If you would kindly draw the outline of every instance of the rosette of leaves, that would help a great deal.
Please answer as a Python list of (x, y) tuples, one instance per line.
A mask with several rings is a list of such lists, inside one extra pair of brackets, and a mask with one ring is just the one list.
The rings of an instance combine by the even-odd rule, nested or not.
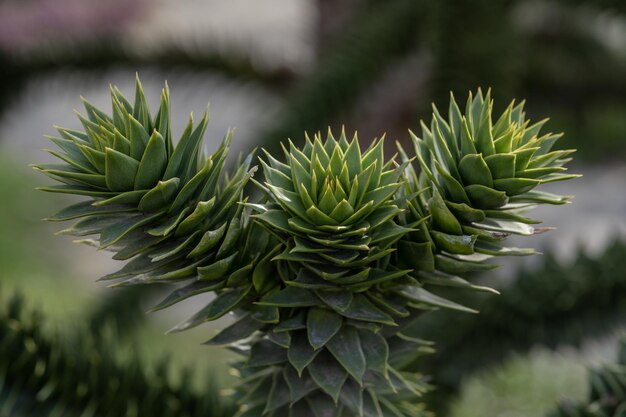
[(179, 141), (174, 146), (170, 126), (170, 101), (167, 87), (162, 91), (160, 106), (155, 116), (151, 117), (141, 84), (137, 78), (135, 101), (132, 105), (115, 86), (111, 88), (112, 115), (108, 115), (85, 100), (86, 116), (78, 115), (85, 131), (58, 128), (60, 137), (49, 137), (62, 151), (48, 151), (65, 163), (38, 165), (34, 168), (63, 184), (41, 188), (46, 191), (82, 195), (90, 199), (65, 208), (48, 220), (54, 221), (79, 220), (61, 233), (79, 236), (98, 235), (94, 238), (81, 241), (114, 252), (114, 260), (129, 260), (120, 270), (101, 279), (119, 280), (114, 285), (126, 286), (148, 283), (184, 283), (159, 304), (156, 309), (164, 308), (192, 295), (209, 291), (217, 291), (218, 295), (209, 305), (193, 317), (174, 329), (181, 330), (224, 315), (245, 301), (253, 288), (248, 276), (265, 252), (269, 239), (262, 229), (250, 226), (241, 203), (243, 190), (253, 172), (250, 168), (251, 156), (239, 162), (236, 170), (229, 175), (224, 168), (233, 132), (228, 132), (217, 151), (209, 157), (202, 156), (201, 143), (208, 120), (208, 111), (196, 127), (191, 116)]
[[(435, 106), (430, 126), (422, 123), (422, 138), (410, 132), (421, 170), (419, 176), (410, 165), (405, 170), (406, 183), (401, 193), (408, 201), (408, 210), (401, 217), (406, 224), (428, 215), (428, 221), (418, 231), (413, 232), (399, 243), (397, 257), (399, 267), (413, 267), (421, 281), (427, 284), (453, 286), (472, 286), (457, 275), (496, 267), (484, 261), (495, 256), (510, 255), (529, 255), (534, 253), (533, 249), (506, 247), (504, 240), (511, 234), (532, 235), (549, 229), (534, 226), (540, 222), (526, 217), (524, 213), (540, 204), (566, 204), (571, 197), (534, 190), (540, 184), (570, 179), (578, 176), (565, 173), (565, 166), (573, 150), (552, 150), (552, 146), (563, 135), (539, 132), (548, 119), (533, 124), (525, 118), (524, 102), (516, 105), (513, 101), (497, 119), (492, 118), (493, 104), (489, 92), (485, 95), (479, 90), (474, 98), (470, 92), (464, 114), (451, 96), (448, 118), (444, 119)], [(408, 159), (405, 152), (401, 150), (404, 160)]]
[(286, 163), (281, 162), (267, 154), (268, 162), (261, 160), (266, 182), (260, 186), (268, 197), (268, 203), (249, 205), (259, 213), (253, 216), (286, 244), (285, 248), (275, 259), (281, 261), (281, 276), (285, 282), (293, 282), (296, 287), (330, 291), (345, 290), (353, 293), (365, 291), (380, 283), (391, 281), (403, 275), (407, 271), (391, 271), (386, 263), (394, 242), (411, 229), (396, 225), (394, 218), (402, 211), (392, 198), (400, 186), (401, 168), (394, 165), (394, 160), (385, 161), (382, 140), (373, 142), (366, 151), (362, 153), (356, 134), (350, 142), (343, 131), (338, 141), (329, 133), (324, 142), (318, 134), (312, 141), (307, 135), (305, 147), (301, 151), (291, 143), (289, 150), (283, 147)]
[(266, 182), (260, 185), (268, 200), (261, 204), (248, 204), (256, 213), (253, 217), (282, 243), (281, 249), (271, 258), (277, 267), (278, 277), (255, 280), (255, 286), (272, 288), (257, 304), (276, 317), (275, 323), (251, 343), (250, 355), (241, 371), (244, 375), (244, 415), (257, 415), (261, 411), (268, 415), (328, 415), (407, 416), (419, 409), (401, 402), (404, 398), (414, 401), (426, 387), (421, 377), (401, 371), (394, 361), (394, 352), (410, 345), (411, 354), (417, 355), (430, 348), (418, 340), (397, 342), (395, 334), (409, 313), (409, 302), (397, 294), (399, 288), (408, 288), (415, 282), (407, 277), (408, 269), (398, 269), (388, 261), (398, 239), (413, 229), (419, 222), (406, 226), (396, 224), (395, 219), (401, 211), (394, 197), (401, 185), (402, 167), (383, 157), (383, 141), (375, 141), (362, 153), (356, 134), (350, 141), (344, 132), (336, 140), (330, 131), (324, 141), (318, 134), (300, 150), (290, 142), (284, 163), (267, 154), (267, 161), (261, 160)]

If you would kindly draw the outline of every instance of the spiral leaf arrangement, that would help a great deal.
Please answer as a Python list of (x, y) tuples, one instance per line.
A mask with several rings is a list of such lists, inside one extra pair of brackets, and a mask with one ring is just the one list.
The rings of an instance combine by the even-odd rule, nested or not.
[(87, 117), (78, 116), (86, 132), (57, 128), (61, 137), (49, 137), (63, 152), (49, 151), (66, 163), (59, 165), (38, 165), (34, 168), (65, 184), (41, 188), (45, 191), (85, 195), (92, 199), (68, 207), (48, 219), (54, 221), (79, 219), (77, 223), (60, 233), (78, 236), (98, 235), (98, 239), (86, 239), (82, 242), (115, 252), (114, 260), (131, 260), (120, 270), (101, 279), (118, 281), (115, 285), (125, 286), (156, 282), (184, 282), (154, 309), (161, 309), (193, 295), (213, 290), (220, 295), (202, 311), (173, 330), (180, 330), (218, 318), (232, 310), (250, 293), (252, 286), (246, 276), (256, 266), (269, 240), (258, 227), (251, 227), (241, 205), (243, 190), (254, 170), (249, 168), (252, 156), (240, 162), (237, 169), (229, 175), (225, 174), (224, 166), (232, 138), (232, 131), (228, 132), (217, 151), (208, 158), (201, 156), (201, 142), (208, 120), (208, 111), (195, 128), (191, 117), (177, 145), (173, 147), (170, 126), (169, 92), (167, 86), (163, 89), (159, 111), (151, 118), (141, 83), (137, 78), (135, 98), (133, 106), (116, 87), (111, 87), (112, 117), (84, 101)]
[[(249, 410), (250, 416), (263, 412), (278, 416), (289, 414), (288, 406), (295, 405), (301, 396), (307, 395), (307, 401), (290, 412), (311, 415), (319, 408), (337, 411), (330, 415), (374, 415), (378, 412), (388, 415), (406, 415), (384, 396), (404, 391), (415, 397), (426, 388), (420, 378), (404, 373), (390, 363), (390, 345), (383, 328), (392, 334), (400, 319), (410, 317), (409, 302), (429, 301), (409, 292), (413, 281), (406, 276), (410, 269), (399, 269), (390, 263), (390, 254), (394, 252), (394, 244), (413, 228), (397, 224), (395, 220), (401, 211), (394, 196), (399, 189), (404, 166), (396, 166), (393, 160), (386, 161), (383, 154), (383, 141), (375, 141), (362, 153), (356, 134), (349, 141), (343, 131), (337, 140), (330, 131), (324, 141), (317, 134), (312, 141), (308, 136), (301, 150), (291, 143), (284, 149), (285, 163), (266, 154), (267, 161), (261, 160), (265, 178), (265, 184), (258, 184), (268, 199), (263, 204), (247, 204), (257, 213), (252, 216), (282, 243), (281, 251), (274, 258), (281, 283), (277, 288), (260, 299), (258, 305), (273, 308), (281, 319), (252, 344), (250, 362), (263, 366), (271, 361), (276, 370), (256, 377), (258, 406)], [(418, 345), (414, 350), (415, 356), (422, 352)]]
[(178, 285), (155, 309), (165, 308), (193, 295), (210, 291), (216, 296), (205, 308), (172, 330), (183, 330), (232, 312), (236, 320), (209, 341), (243, 354), (235, 367), (243, 379), (237, 390), (240, 406), (239, 416), (413, 417), (427, 415), (419, 404), (419, 396), (429, 387), (422, 376), (403, 369), (420, 355), (432, 352), (430, 344), (402, 333), (423, 311), (441, 308), (474, 311), (436, 294), (437, 285), (489, 290), (469, 283), (462, 274), (494, 267), (484, 261), (496, 255), (526, 255), (533, 251), (502, 246), (510, 233), (532, 234), (537, 231), (521, 213), (541, 203), (564, 204), (567, 198), (532, 190), (537, 184), (574, 177), (561, 172), (570, 151), (549, 151), (558, 135), (537, 136), (542, 123), (529, 125), (520, 106), (511, 105), (494, 124), (489, 94), (470, 97), (464, 116), (452, 99), (448, 122), (435, 110), (430, 128), (423, 127), (423, 139), (413, 136), (421, 172), (417, 175), (411, 158), (400, 147), (400, 161), (384, 158), (383, 140), (375, 140), (363, 151), (355, 133), (350, 140), (346, 134), (307, 137), (301, 149), (289, 141), (281, 160), (267, 153), (259, 160), (265, 179), (252, 181), (262, 193), (259, 199), (248, 198), (245, 188), (254, 173), (251, 156), (238, 161), (231, 174), (224, 168), (232, 136), (229, 131), (219, 149), (209, 157), (201, 156), (200, 147), (208, 116), (194, 129), (192, 119), (175, 147), (169, 127), (169, 98), (166, 86), (157, 115), (151, 118), (139, 80), (133, 105), (112, 87), (112, 117), (85, 101), (87, 117), (79, 116), (86, 132), (59, 128), (60, 137), (50, 138), (63, 152), (49, 151), (63, 161), (64, 165), (39, 165), (34, 168), (65, 184), (43, 190), (89, 196), (91, 200), (66, 208), (50, 220), (80, 220), (64, 233), (99, 236), (83, 241), (115, 252), (114, 259), (130, 260), (120, 271), (103, 277), (123, 286), (160, 282)]
[[(540, 204), (566, 204), (571, 197), (533, 190), (539, 184), (575, 178), (579, 175), (566, 174), (564, 166), (573, 150), (550, 150), (562, 135), (549, 133), (540, 136), (540, 130), (547, 120), (532, 124), (524, 118), (523, 103), (516, 105), (513, 101), (495, 121), (492, 115), (493, 105), (489, 91), (485, 97), (479, 89), (475, 97), (470, 93), (464, 113), (460, 111), (455, 99), (451, 97), (447, 121), (433, 105), (433, 117), (429, 127), (422, 122), (422, 138), (410, 132), (421, 171), (418, 175), (412, 166), (407, 166), (403, 193), (408, 196), (417, 194), (416, 198), (408, 200), (408, 210), (402, 217), (405, 224), (429, 216), (425, 226), (399, 243), (397, 255), (399, 265), (404, 267), (413, 265), (413, 273), (429, 284), (452, 286), (473, 286), (457, 275), (494, 268), (496, 265), (483, 262), (493, 257), (509, 255), (518, 256), (536, 253), (531, 249), (504, 246), (506, 238), (512, 234), (527, 236), (543, 232), (550, 229), (532, 226), (541, 222), (524, 217), (526, 212)], [(403, 160), (408, 160), (406, 153), (401, 149)]]

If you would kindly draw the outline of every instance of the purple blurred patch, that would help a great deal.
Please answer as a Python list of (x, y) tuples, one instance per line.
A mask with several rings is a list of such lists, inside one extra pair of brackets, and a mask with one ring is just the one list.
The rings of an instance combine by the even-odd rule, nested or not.
[(0, 2), (0, 49), (9, 53), (41, 46), (56, 42), (62, 42), (91, 41), (103, 38), (112, 37), (121, 34), (128, 25), (147, 13), (150, 0), (118, 0), (96, 1), (74, 0), (32, 0), (26, 1), (13, 0)]

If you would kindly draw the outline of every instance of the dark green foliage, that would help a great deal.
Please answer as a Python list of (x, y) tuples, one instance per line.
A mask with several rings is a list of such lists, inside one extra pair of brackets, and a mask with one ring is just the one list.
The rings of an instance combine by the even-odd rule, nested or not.
[(492, 87), (498, 101), (512, 96), (526, 96), (532, 103), (531, 116), (535, 117), (549, 112), (555, 127), (568, 132), (568, 146), (574, 146), (580, 151), (578, 158), (597, 161), (616, 158), (623, 131), (608, 124), (593, 124), (592, 117), (608, 107), (614, 110), (603, 118), (611, 124), (619, 124), (626, 114), (620, 105), (626, 92), (624, 73), (626, 64), (623, 54), (610, 47), (604, 35), (597, 36), (588, 30), (597, 17), (602, 16), (623, 20), (626, 10), (618, 1), (502, 1), (495, 3), (488, 0), (444, 0), (436, 2), (433, 12), (425, 19), (431, 30), (428, 46), (433, 55), (431, 100), (438, 102), (444, 101), (450, 91), (462, 91), (479, 87)]
[(590, 391), (588, 402), (582, 404), (564, 401), (559, 405), (558, 410), (548, 415), (551, 417), (623, 417), (626, 413), (626, 339), (622, 339), (619, 348), (619, 355), (617, 363), (605, 365), (592, 370), (589, 377)]
[[(401, 211), (392, 198), (400, 186), (401, 169), (392, 169), (393, 161), (384, 162), (382, 141), (374, 142), (362, 153), (356, 136), (349, 142), (343, 133), (336, 141), (330, 132), (324, 143), (317, 135), (313, 141), (307, 138), (307, 144), (301, 151), (291, 144), (289, 152), (285, 149), (286, 165), (268, 156), (270, 163), (262, 162), (266, 179), (263, 190), (269, 199), (268, 204), (250, 204), (257, 213), (254, 217), (273, 232), (284, 244), (284, 251), (274, 259), (279, 261), (279, 271), (283, 280), (298, 288), (314, 291), (336, 291), (343, 289), (349, 292), (358, 292), (369, 289), (374, 285), (400, 278), (409, 271), (387, 269), (386, 261), (394, 243), (412, 229), (396, 225), (393, 220)], [(333, 305), (339, 311), (345, 310), (341, 305)]]
[[(599, 158), (616, 158), (612, 150), (620, 149), (621, 130), (613, 128), (606, 134), (599, 135), (588, 120), (608, 105), (613, 109), (619, 106), (626, 91), (623, 74), (626, 67), (626, 62), (621, 55), (596, 39), (586, 25), (580, 24), (582, 12), (591, 18), (602, 14), (624, 16), (624, 7), (617, 1), (549, 1), (547, 6), (558, 17), (537, 28), (526, 28), (519, 21), (520, 11), (532, 1), (505, 1), (495, 4), (487, 0), (449, 0), (430, 2), (397, 0), (384, 2), (371, 2), (360, 10), (333, 42), (333, 47), (323, 53), (320, 63), (311, 75), (294, 86), (283, 113), (274, 126), (261, 138), (260, 143), (272, 152), (277, 151), (280, 139), (285, 137), (300, 138), (302, 130), (316, 131), (346, 118), (365, 90), (382, 77), (391, 65), (419, 51), (432, 54), (433, 60), (427, 71), (431, 76), (430, 91), (424, 91), (428, 99), (416, 105), (422, 109), (430, 101), (443, 102), (451, 91), (473, 90), (479, 87), (493, 87), (500, 101), (516, 95), (531, 98), (533, 103), (533, 116), (552, 113), (560, 129), (569, 131), (569, 143), (582, 150), (580, 157), (595, 161)], [(544, 11), (542, 2), (531, 6), (531, 13), (541, 16)], [(611, 123), (617, 123), (625, 117), (623, 110), (611, 118)]]
[[(505, 239), (512, 234), (527, 236), (547, 230), (531, 226), (538, 221), (527, 218), (525, 213), (540, 204), (565, 204), (570, 198), (534, 190), (540, 184), (570, 179), (578, 176), (563, 173), (571, 151), (551, 151), (553, 144), (561, 135), (549, 134), (540, 135), (540, 130), (546, 120), (533, 124), (526, 120), (522, 104), (511, 103), (498, 119), (492, 117), (493, 105), (489, 91), (484, 97), (480, 89), (474, 98), (470, 93), (464, 112), (460, 110), (452, 96), (448, 116), (445, 120), (435, 106), (430, 127), (422, 122), (422, 139), (411, 133), (421, 170), (419, 176), (410, 164), (406, 168), (406, 182), (402, 191), (409, 204), (407, 213), (400, 217), (407, 224), (427, 218), (423, 226), (401, 238), (398, 245), (397, 262), (400, 266), (415, 269), (411, 274), (431, 285), (473, 287), (462, 276), (467, 273), (481, 271), (495, 267), (485, 261), (498, 256), (533, 255), (533, 250), (505, 246)], [(401, 149), (404, 162), (409, 160), (405, 152)]]
[(70, 336), (51, 335), (43, 331), (41, 315), (33, 312), (18, 295), (7, 296), (2, 293), (0, 307), (0, 416), (82, 417), (93, 416), (103, 417), (136, 416), (148, 415), (157, 417), (190, 416), (232, 417), (235, 412), (234, 404), (219, 396), (217, 388), (209, 377), (204, 391), (200, 394), (195, 393), (191, 383), (194, 373), (184, 370), (181, 385), (173, 386), (170, 380), (171, 373), (167, 358), (160, 361), (153, 370), (144, 369), (141, 356), (133, 352), (122, 353), (113, 327), (104, 326), (98, 330), (108, 329), (108, 336), (97, 335), (84, 328), (79, 328)]
[(130, 260), (121, 270), (102, 278), (116, 280), (116, 287), (155, 283), (183, 283), (153, 309), (162, 309), (199, 293), (212, 292), (216, 295), (201, 311), (171, 330), (182, 331), (233, 312), (236, 319), (206, 344), (228, 346), (243, 356), (237, 367), (243, 378), (239, 387), (240, 417), (262, 414), (279, 417), (289, 414), (336, 417), (409, 417), (424, 414), (418, 398), (428, 388), (421, 376), (405, 369), (430, 349), (429, 343), (404, 332), (424, 311), (442, 308), (476, 312), (424, 288), (440, 286), (484, 290), (460, 277), (465, 273), (493, 268), (484, 261), (494, 256), (529, 254), (533, 251), (508, 248), (496, 243), (513, 233), (529, 235), (536, 231), (520, 213), (541, 203), (565, 203), (567, 198), (531, 191), (537, 184), (576, 177), (559, 173), (570, 151), (552, 152), (550, 148), (559, 135), (538, 136), (542, 122), (529, 126), (521, 106), (510, 106), (498, 120), (493, 122), (490, 96), (469, 97), (464, 115), (452, 99), (448, 123), (435, 111), (430, 130), (424, 126), (422, 139), (414, 138), (421, 174), (418, 178), (407, 155), (402, 150), (402, 163), (385, 159), (382, 140), (374, 142), (363, 152), (356, 136), (349, 140), (343, 131), (337, 140), (330, 131), (324, 141), (319, 134), (299, 148), (290, 141), (282, 162), (267, 152), (262, 164), (265, 181), (254, 181), (262, 191), (261, 201), (252, 200), (243, 192), (256, 167), (250, 168), (251, 156), (238, 163), (232, 175), (223, 170), (232, 136), (229, 132), (217, 152), (206, 159), (199, 152), (208, 116), (194, 129), (192, 120), (175, 146), (170, 129), (169, 93), (165, 88), (157, 115), (151, 116), (139, 80), (133, 105), (112, 87), (112, 116), (85, 102), (87, 117), (79, 116), (86, 132), (58, 128), (62, 137), (51, 139), (63, 152), (50, 151), (66, 164), (34, 166), (38, 170), (65, 184), (42, 190), (88, 196), (90, 200), (72, 205), (49, 219), (57, 221), (80, 219), (64, 233), (80, 236), (99, 235), (86, 243), (115, 252), (114, 259)]
[[(437, 388), (428, 399), (430, 407), (439, 409), (449, 403), (450, 396), (456, 394), (462, 381), (471, 374), (499, 364), (514, 352), (525, 352), (536, 344), (554, 348), (563, 345), (580, 345), (585, 339), (602, 337), (623, 323), (626, 310), (626, 281), (623, 270), (623, 260), (626, 255), (626, 243), (615, 243), (602, 255), (592, 258), (582, 253), (577, 254), (575, 263), (565, 266), (560, 264), (549, 254), (545, 256), (545, 264), (541, 269), (521, 272), (512, 284), (503, 289), (501, 295), (496, 297), (465, 294), (463, 303), (481, 311), (479, 315), (460, 315), (444, 311), (424, 316), (411, 328), (405, 331), (409, 335), (435, 341), (437, 353), (424, 358), (413, 365), (414, 369), (433, 375), (433, 383)], [(451, 322), (455, 323), (453, 328), (448, 327)]]
[(525, 40), (510, 17), (513, 2), (509, 1), (494, 2), (487, 0), (442, 0), (435, 3), (434, 11), (430, 16), (432, 28), (432, 48), (434, 56), (432, 74), (432, 99), (436, 102), (443, 102), (451, 91), (462, 91), (480, 86), (493, 86), (498, 100), (510, 97), (519, 87), (519, 76), (523, 68)]
[[(379, 333), (385, 326), (397, 326), (396, 320), (410, 315), (413, 299), (403, 292), (414, 283), (405, 277), (408, 271), (389, 266), (389, 257), (397, 240), (412, 229), (397, 225), (393, 220), (401, 211), (393, 197), (401, 185), (402, 167), (394, 167), (394, 161), (384, 161), (383, 141), (375, 141), (362, 153), (356, 134), (350, 141), (343, 132), (337, 140), (330, 131), (324, 141), (318, 134), (300, 150), (291, 141), (288, 149), (284, 149), (285, 162), (280, 162), (268, 153), (262, 163), (266, 183), (259, 184), (267, 199), (265, 204), (248, 204), (256, 214), (252, 216), (281, 242), (280, 250), (272, 259), (277, 265), (279, 281), (259, 280), (258, 286), (272, 288), (257, 304), (275, 311), (276, 321), (268, 329), (267, 338), (260, 338), (253, 343), (247, 367), (257, 368), (274, 365), (274, 371), (262, 372), (245, 379), (242, 391), (246, 393), (246, 403), (256, 404), (273, 416), (282, 416), (289, 412), (285, 407), (298, 403), (302, 391), (308, 392), (305, 403), (292, 410), (307, 414), (324, 411), (325, 415), (341, 416), (348, 412), (360, 415), (413, 415), (403, 410), (404, 390), (419, 394), (426, 388), (422, 381), (390, 364), (393, 358), (388, 344), (395, 331), (390, 330), (387, 340)], [(289, 379), (288, 390), (277, 395), (279, 387), (286, 387), (284, 379)], [(418, 341), (414, 351), (416, 357), (420, 352)], [(274, 396), (285, 400), (273, 402)], [(264, 403), (268, 394), (271, 403)]]
[[(423, 378), (410, 371), (423, 363), (463, 370), (492, 360), (458, 346), (444, 355), (414, 361), (432, 348), (413, 334), (413, 321), (425, 310), (443, 308), (470, 311), (476, 306), (490, 313), (491, 300), (482, 305), (472, 298), (453, 303), (442, 287), (491, 290), (471, 283), (465, 273), (493, 268), (485, 260), (498, 255), (531, 255), (532, 250), (505, 247), (502, 240), (510, 234), (528, 235), (541, 231), (522, 212), (538, 203), (564, 203), (567, 199), (529, 190), (540, 183), (572, 177), (557, 174), (567, 153), (548, 153), (556, 136), (535, 137), (540, 125), (523, 125), (521, 105), (504, 111), (505, 129), (516, 123), (517, 143), (507, 150), (507, 133), (483, 118), (493, 105), (480, 94), (466, 111), (470, 134), (464, 139), (451, 117), (448, 124), (437, 113), (416, 146), (422, 173), (419, 178), (404, 156), (402, 168), (379, 159), (389, 172), (404, 170), (409, 185), (388, 199), (380, 189), (384, 206), (397, 208), (388, 220), (374, 225), (348, 224), (349, 231), (317, 227), (334, 226), (360, 204), (342, 204), (340, 193), (349, 194), (341, 170), (333, 174), (344, 185), (332, 185), (301, 213), (268, 187), (268, 200), (254, 222), (249, 219), (241, 202), (256, 210), (262, 205), (245, 200), (243, 190), (250, 173), (247, 159), (235, 173), (228, 176), (222, 168), (230, 137), (215, 157), (197, 158), (197, 147), (182, 145), (179, 155), (168, 131), (167, 98), (154, 118), (140, 100), (132, 106), (114, 89), (112, 119), (87, 104), (86, 135), (76, 137), (89, 145), (74, 140), (77, 133), (63, 130), (55, 141), (63, 148), (68, 166), (39, 168), (71, 186), (55, 190), (94, 197), (61, 213), (56, 220), (83, 217), (70, 233), (99, 235), (98, 241), (84, 241), (116, 251), (116, 259), (132, 259), (124, 270), (108, 276), (123, 285), (163, 282), (183, 283), (155, 308), (163, 308), (200, 293), (214, 291), (218, 297), (193, 317), (173, 330), (183, 330), (234, 311), (237, 320), (208, 343), (232, 345), (241, 354), (240, 416), (259, 416), (263, 411), (274, 416), (424, 416), (416, 402), (427, 387)], [(480, 84), (493, 85), (502, 97), (522, 90), (545, 101), (544, 90), (558, 96), (565, 113), (588, 114), (601, 94), (611, 95), (617, 104), (624, 89), (622, 63), (586, 35), (550, 24), (550, 33), (527, 33), (512, 23), (518, 0), (494, 4), (485, 0), (443, 0), (439, 3), (397, 0), (367, 3), (310, 77), (295, 86), (275, 126), (260, 137), (271, 151), (286, 137), (300, 138), (302, 130), (317, 130), (347, 115), (362, 93), (396, 61), (418, 49), (433, 56), (431, 94), (440, 99), (451, 88), (464, 91)], [(63, 56), (65, 66), (101, 68), (113, 62), (210, 68), (282, 87), (285, 73), (264, 74), (244, 60), (187, 53), (169, 53), (146, 61), (128, 56), (118, 48), (88, 49)], [(553, 300), (560, 300), (557, 310), (586, 305), (582, 296), (598, 289), (584, 286), (576, 295), (560, 276), (555, 289), (540, 280), (533, 289), (520, 288), (520, 293), (534, 298), (503, 305), (525, 320), (534, 314), (551, 317)], [(45, 58), (2, 68), (5, 84), (19, 86), (26, 76), (53, 69), (56, 63)], [(508, 350), (507, 330), (511, 339), (529, 337), (527, 329), (491, 321), (503, 335), (503, 347), (490, 342), (489, 348)], [(569, 316), (561, 310), (536, 339), (555, 337), (570, 327), (556, 328)], [(271, 184), (284, 189), (283, 166), (276, 164)], [(609, 312), (620, 289), (597, 298)], [(119, 114), (131, 109), (140, 126), (126, 126)], [(579, 136), (612, 137), (590, 124)], [(439, 328), (449, 328), (449, 322), (477, 323), (475, 318), (454, 315)], [(288, 155), (289, 174), (296, 187), (288, 191), (298, 193), (300, 180)], [(620, 2), (609, 0), (594, 4), (624, 12)], [(205, 121), (192, 134), (199, 142)], [(588, 3), (552, 1), (565, 7)], [(614, 117), (602, 120), (618, 121), (620, 112), (612, 106)], [(137, 317), (138, 309), (117, 312)], [(278, 208), (294, 216), (288, 218), (276, 212)], [(535, 293), (546, 288), (552, 298)], [(606, 405), (605, 394), (593, 398)], [(119, 129), (94, 129), (109, 124)], [(612, 380), (608, 372), (597, 380)], [(272, 231), (272, 238), (258, 224)], [(533, 307), (535, 299), (545, 304)], [(314, 205), (319, 212), (307, 213)]]
[[(530, 235), (541, 230), (532, 227), (522, 213), (542, 203), (563, 204), (568, 198), (531, 190), (538, 184), (577, 177), (560, 173), (570, 151), (550, 151), (559, 134), (538, 135), (545, 121), (531, 126), (524, 118), (523, 106), (511, 104), (499, 119), (492, 120), (492, 102), (479, 91), (475, 99), (470, 95), (463, 115), (453, 99), (450, 105), (450, 119), (446, 123), (435, 108), (430, 130), (424, 125), (424, 139), (414, 138), (422, 173), (418, 179), (407, 156), (396, 171), (405, 173), (404, 183), (390, 171), (377, 172), (378, 166), (388, 167), (380, 150), (373, 176), (366, 167), (378, 145), (374, 143), (362, 156), (355, 139), (348, 141), (344, 133), (338, 141), (330, 133), (325, 141), (307, 138), (302, 151), (290, 143), (290, 150), (284, 149), (286, 162), (282, 163), (268, 155), (269, 163), (263, 162), (266, 181), (261, 187), (268, 200), (267, 204), (251, 204), (258, 220), (282, 241), (286, 251), (277, 257), (279, 274), (286, 288), (260, 299), (262, 305), (278, 308), (280, 316), (294, 320), (295, 326), (285, 329), (280, 321), (273, 331), (290, 334), (272, 342), (289, 350), (286, 355), (270, 343), (257, 341), (274, 365), (289, 362), (300, 375), (307, 369), (312, 376), (311, 386), (317, 385), (337, 403), (343, 385), (351, 381), (362, 385), (367, 362), (361, 358), (363, 335), (381, 332), (390, 341), (392, 337), (407, 338), (402, 330), (391, 327), (402, 318), (407, 326), (419, 316), (419, 309), (440, 307), (465, 311), (472, 310), (428, 291), (423, 286), (461, 287), (488, 290), (471, 284), (457, 275), (493, 268), (484, 261), (494, 256), (533, 254), (532, 250), (505, 247), (500, 243), (510, 234)], [(390, 212), (387, 225), (374, 213), (386, 210), (384, 199), (369, 210), (358, 205), (373, 199), (367, 197), (370, 185), (385, 199), (395, 193), (395, 200), (388, 200), (389, 210), (397, 206), (408, 209), (406, 213)], [(371, 281), (376, 269), (369, 270), (362, 260), (373, 258), (378, 268), (387, 268), (389, 279)], [(331, 384), (315, 372), (317, 363), (324, 363), (323, 368), (337, 370)], [(389, 252), (380, 257), (387, 247), (377, 247), (377, 225), (389, 240)], [(389, 362), (411, 363), (402, 351), (388, 357)], [(352, 220), (351, 216), (362, 211), (361, 219)], [(392, 189), (388, 197), (384, 197), (385, 188)], [(271, 374), (259, 377), (269, 380)]]
[[(287, 358), (284, 351), (272, 337), (253, 344), (249, 360), (238, 365), (243, 379), (238, 389), (242, 408), (236, 417), (250, 417), (260, 415), (264, 412), (271, 416), (316, 417), (320, 416), (339, 417), (365, 416), (370, 417), (428, 417), (433, 416), (425, 410), (420, 398), (429, 388), (424, 377), (419, 374), (402, 371), (400, 367), (387, 365), (387, 361), (398, 356), (392, 345), (398, 342), (397, 338), (386, 339), (369, 331), (344, 327), (339, 335), (323, 349), (314, 352), (306, 339), (306, 333), (292, 333)], [(411, 361), (431, 351), (422, 341), (404, 342), (403, 346), (409, 350)], [(300, 372), (299, 364), (306, 364), (306, 369)], [(345, 350), (348, 346), (355, 349), (349, 352)]]
[(202, 155), (201, 143), (208, 119), (208, 112), (195, 128), (192, 117), (178, 142), (174, 147), (170, 125), (169, 90), (163, 89), (159, 110), (152, 116), (138, 78), (133, 105), (115, 87), (111, 88), (112, 112), (110, 116), (85, 101), (86, 117), (79, 116), (86, 132), (58, 128), (61, 137), (49, 137), (63, 152), (49, 151), (65, 163), (34, 166), (38, 170), (64, 184), (41, 188), (45, 191), (83, 195), (91, 199), (63, 209), (48, 220), (54, 221), (79, 220), (63, 233), (79, 236), (99, 235), (98, 239), (85, 239), (86, 243), (115, 252), (114, 260), (130, 260), (122, 269), (102, 278), (117, 281), (115, 285), (130, 286), (154, 282), (165, 283), (184, 283), (154, 309), (160, 309), (197, 294), (210, 291), (220, 292), (220, 296), (192, 318), (173, 329), (183, 330), (220, 317), (232, 310), (249, 295), (253, 287), (245, 277), (260, 262), (261, 266), (255, 272), (267, 267), (262, 263), (269, 237), (259, 228), (249, 225), (243, 209), (243, 190), (255, 170), (250, 168), (251, 156), (239, 162), (235, 172), (226, 173), (224, 167), (232, 137), (232, 131), (227, 134), (218, 150), (207, 159)]

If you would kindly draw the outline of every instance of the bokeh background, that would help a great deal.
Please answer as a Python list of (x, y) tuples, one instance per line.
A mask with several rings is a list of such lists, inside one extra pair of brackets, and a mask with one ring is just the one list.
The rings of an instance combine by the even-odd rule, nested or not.
[[(116, 267), (107, 253), (72, 243), (66, 236), (52, 236), (64, 226), (40, 221), (72, 200), (35, 191), (36, 186), (50, 183), (27, 166), (52, 160), (42, 149), (53, 147), (43, 136), (54, 133), (52, 125), (79, 128), (73, 109), (80, 107), (80, 95), (107, 109), (110, 82), (131, 95), (136, 71), (155, 107), (165, 79), (171, 88), (174, 134), (180, 134), (189, 112), (201, 113), (210, 100), (212, 114), (205, 142), (208, 150), (215, 149), (228, 127), (236, 127), (235, 150), (245, 152), (257, 146), (275, 150), (282, 139), (302, 140), (304, 131), (324, 130), (329, 126), (356, 130), (363, 142), (386, 133), (388, 144), (408, 139), (407, 129), (418, 130), (420, 118), (428, 119), (432, 102), (446, 109), (450, 90), (463, 101), (469, 90), (491, 87), (499, 110), (513, 98), (526, 99), (529, 117), (537, 121), (549, 115), (548, 129), (567, 133), (559, 146), (578, 149), (571, 169), (584, 177), (552, 188), (576, 196), (573, 204), (559, 209), (543, 209), (534, 216), (559, 229), (528, 241), (548, 255), (542, 257), (509, 260), (488, 279), (503, 290), (504, 298), (533, 311), (509, 317), (506, 308), (491, 310), (490, 320), (501, 323), (513, 320), (522, 331), (514, 337), (502, 330), (464, 333), (454, 341), (455, 326), (465, 319), (452, 315), (424, 326), (433, 334), (444, 333), (440, 358), (429, 363), (443, 390), (431, 403), (449, 416), (539, 416), (565, 397), (575, 400), (586, 397), (586, 367), (614, 359), (613, 342), (625, 323), (626, 293), (614, 293), (626, 287), (626, 248), (617, 242), (626, 240), (626, 3), (622, 0), (266, 0), (259, 2), (246, 0), (3, 0), (0, 4), (0, 283), (4, 292), (21, 291), (28, 302), (42, 311), (52, 332), (71, 332), (113, 320), (124, 332), (118, 343), (136, 348), (148, 368), (166, 354), (175, 369), (193, 366), (197, 391), (214, 375), (225, 389), (232, 383), (225, 351), (199, 345), (216, 329), (208, 325), (183, 334), (161, 335), (198, 307), (190, 304), (145, 317), (143, 313), (160, 291), (143, 296), (122, 289), (109, 290), (95, 279)], [(505, 291), (519, 291), (529, 279), (538, 295), (545, 288), (554, 298), (516, 296)], [(451, 377), (440, 362), (460, 363)], [(571, 303), (556, 298), (576, 286)], [(598, 296), (596, 281), (605, 275), (604, 296)], [(552, 278), (563, 287), (549, 287)]]

